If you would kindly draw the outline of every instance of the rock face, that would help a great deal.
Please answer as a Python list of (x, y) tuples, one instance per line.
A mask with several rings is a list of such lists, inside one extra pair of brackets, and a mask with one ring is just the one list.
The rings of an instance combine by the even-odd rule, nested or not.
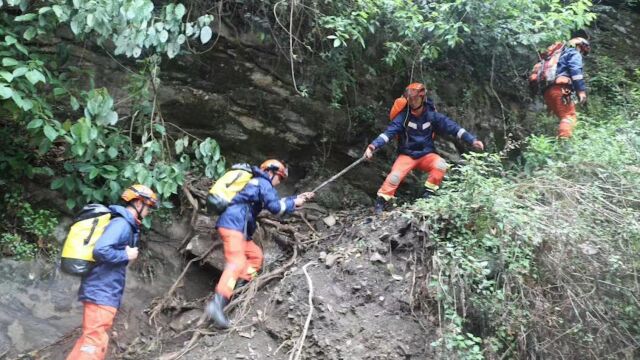
[(277, 76), (260, 67), (269, 61), (259, 63), (254, 52), (249, 49), (238, 48), (222, 38), (218, 47), (205, 55), (182, 58), (170, 65), (171, 69), (165, 74), (160, 93), (160, 99), (163, 116), (192, 133), (217, 139), (226, 153), (238, 158), (261, 159), (266, 153), (289, 159), (295, 159), (292, 153), (309, 148), (317, 139), (318, 134), (329, 124), (347, 124), (344, 112), (329, 110), (325, 104), (293, 94), (291, 85), (283, 83)]
[(68, 333), (80, 324), (81, 306), (75, 299), (78, 283), (78, 279), (68, 276), (57, 275), (54, 268), (38, 262), (20, 262), (4, 259), (0, 261), (0, 276), (3, 280), (0, 284), (0, 354), (6, 353), (10, 356), (14, 356), (20, 353), (39, 348), (54, 342), (63, 334)]
[[(82, 320), (82, 304), (77, 301), (77, 292), (81, 279), (60, 272), (54, 264), (38, 260), (27, 262), (20, 262), (7, 259), (0, 259), (0, 305), (0, 355), (6, 354), (6, 358), (11, 359), (15, 358), (20, 354), (34, 351), (53, 345), (52, 349), (44, 350), (50, 360), (64, 359), (78, 336)], [(166, 239), (159, 239), (153, 235), (145, 234), (145, 244), (136, 263), (132, 263), (129, 267), (123, 304), (118, 314), (113, 340), (129, 342), (137, 336), (138, 329), (147, 322), (147, 318), (143, 313), (153, 299), (167, 289), (181, 269), (181, 260), (166, 243)], [(131, 340), (127, 338), (118, 339), (118, 333), (125, 337), (132, 336)], [(112, 351), (119, 351), (116, 346)]]

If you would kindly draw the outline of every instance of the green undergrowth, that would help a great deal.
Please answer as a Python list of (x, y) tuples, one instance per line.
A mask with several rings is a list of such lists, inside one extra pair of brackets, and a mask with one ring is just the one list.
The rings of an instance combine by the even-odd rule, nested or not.
[(440, 339), (432, 344), (447, 358), (476, 359), (521, 359), (530, 358), (603, 359), (638, 358), (640, 339), (640, 287), (637, 277), (640, 266), (640, 135), (640, 78), (637, 71), (620, 87), (609, 86), (606, 98), (593, 98), (587, 112), (579, 114), (580, 122), (572, 139), (564, 141), (545, 135), (530, 136), (517, 166), (505, 167), (505, 160), (494, 154), (468, 154), (466, 164), (451, 171), (447, 180), (447, 191), (428, 201), (420, 200), (405, 210), (421, 223), (429, 238), (423, 250), (429, 274), (418, 299), (423, 308), (440, 320)]
[(51, 257), (58, 253), (58, 245), (53, 235), (55, 229), (58, 224), (58, 214), (51, 210), (37, 208), (27, 200), (22, 189), (17, 186), (8, 187), (0, 182), (0, 188), (4, 194), (0, 198), (0, 255), (11, 257), (17, 260), (26, 260), (31, 259), (40, 254)]

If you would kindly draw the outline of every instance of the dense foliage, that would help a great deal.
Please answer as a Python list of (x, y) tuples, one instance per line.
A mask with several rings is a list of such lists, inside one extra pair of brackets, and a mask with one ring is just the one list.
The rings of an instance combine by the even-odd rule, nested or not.
[[(25, 178), (49, 181), (52, 189), (64, 192), (68, 209), (73, 209), (88, 202), (116, 202), (124, 187), (137, 183), (149, 185), (164, 199), (177, 192), (189, 171), (196, 171), (213, 178), (222, 172), (225, 165), (218, 145), (214, 139), (198, 139), (179, 131), (163, 118), (156, 100), (162, 54), (172, 58), (185, 49), (189, 42), (206, 43), (212, 38), (211, 15), (204, 15), (193, 21), (187, 20), (185, 5), (172, 3), (157, 9), (151, 1), (45, 1), (35, 3), (11, 0), (0, 4), (3, 8), (0, 18), (0, 134), (0, 178), (7, 191), (16, 196), (25, 194), (19, 188), (10, 184), (23, 183)], [(94, 87), (94, 70), (86, 65), (80, 68), (74, 58), (81, 49), (80, 43), (109, 56), (123, 55), (143, 60), (129, 62), (128, 99), (113, 99), (107, 89)], [(11, 239), (2, 241), (16, 243), (20, 237), (28, 237), (28, 232), (4, 222), (2, 228)]]
[(426, 309), (439, 317), (442, 338), (434, 343), (446, 356), (470, 359), (495, 358), (554, 358), (563, 354), (579, 354), (584, 358), (631, 358), (637, 355), (640, 328), (636, 320), (640, 315), (639, 290), (636, 275), (640, 269), (637, 254), (640, 247), (640, 170), (637, 163), (640, 158), (640, 69), (630, 75), (603, 56), (598, 61), (599, 80), (594, 85), (596, 95), (602, 90), (603, 98), (594, 97), (588, 113), (580, 115), (580, 126), (571, 141), (562, 141), (542, 135), (530, 136), (519, 166), (506, 168), (498, 155), (476, 155), (468, 157), (468, 163), (454, 171), (443, 195), (409, 209), (413, 216), (423, 222), (436, 246), (435, 251), (425, 249), (431, 276), (425, 286), (428, 291), (418, 297)]
[(301, 3), (270, 0), (228, 3), (229, 11), (245, 23), (247, 28), (262, 35), (263, 39), (271, 39), (292, 64), (293, 81), (299, 80), (302, 94), (311, 95), (327, 87), (331, 94), (334, 106), (339, 107), (349, 103), (358, 105), (356, 93), (361, 87), (371, 85), (366, 79), (379, 81), (391, 74), (401, 75), (403, 81), (414, 79), (431, 82), (431, 67), (449, 57), (446, 62), (460, 62), (471, 67), (478, 66), (484, 80), (489, 78), (493, 57), (498, 56), (495, 73), (513, 73), (512, 51), (516, 55), (545, 47), (551, 42), (569, 37), (571, 32), (586, 26), (595, 19), (591, 0), (563, 1), (559, 0), (509, 1), (456, 0), (442, 1), (364, 0)]

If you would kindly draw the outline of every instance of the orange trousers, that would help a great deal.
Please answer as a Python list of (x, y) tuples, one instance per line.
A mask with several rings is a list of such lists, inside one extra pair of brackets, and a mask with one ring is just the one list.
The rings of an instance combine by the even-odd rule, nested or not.
[(549, 111), (559, 118), (560, 122), (558, 130), (558, 137), (565, 138), (571, 138), (573, 130), (577, 123), (577, 118), (575, 106), (568, 95), (570, 95), (571, 90), (570, 85), (558, 84), (554, 84), (544, 91), (544, 99)]
[(109, 306), (100, 305), (88, 302), (83, 302), (84, 306), (83, 318), (82, 333), (71, 352), (68, 356), (66, 360), (101, 360), (105, 358), (109, 339), (109, 331), (113, 324), (114, 318), (117, 312), (116, 308)]
[(395, 196), (396, 191), (409, 172), (416, 168), (429, 174), (424, 186), (433, 191), (438, 189), (445, 175), (448, 165), (437, 153), (430, 153), (420, 158), (414, 159), (406, 155), (399, 155), (392, 167), (391, 171), (386, 178), (381, 187), (378, 191), (377, 195), (383, 198), (387, 201)]
[(228, 299), (231, 298), (236, 283), (239, 278), (249, 281), (256, 277), (258, 272), (262, 265), (263, 259), (263, 253), (260, 247), (256, 245), (254, 241), (247, 241), (242, 232), (225, 228), (217, 228), (222, 239), (224, 247), (225, 263), (225, 268), (221, 277), (216, 287), (216, 291)]

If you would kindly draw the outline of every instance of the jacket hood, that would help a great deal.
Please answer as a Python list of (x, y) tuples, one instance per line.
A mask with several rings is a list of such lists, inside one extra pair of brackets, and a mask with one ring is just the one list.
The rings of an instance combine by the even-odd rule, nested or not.
[(139, 227), (135, 218), (125, 207), (118, 205), (113, 205), (109, 206), (109, 208), (112, 212), (124, 218), (132, 227), (135, 233), (139, 232)]
[(271, 182), (271, 177), (266, 172), (262, 171), (259, 167), (255, 166), (252, 166), (252, 170), (254, 177), (261, 177)]

